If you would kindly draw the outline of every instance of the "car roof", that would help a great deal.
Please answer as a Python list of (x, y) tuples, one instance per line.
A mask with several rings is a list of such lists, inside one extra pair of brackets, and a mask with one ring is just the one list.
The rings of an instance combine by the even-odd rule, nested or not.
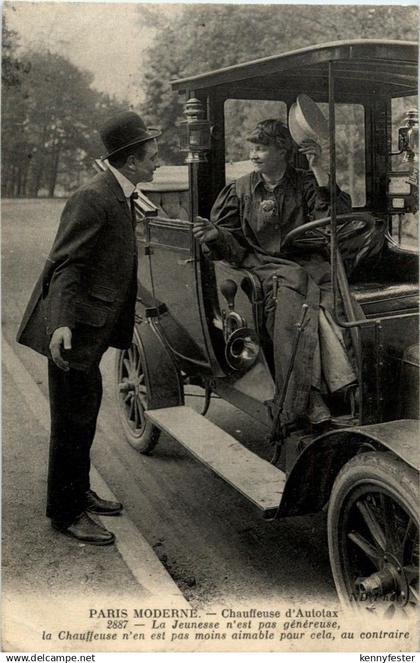
[(354, 94), (401, 96), (416, 93), (417, 81), (418, 48), (416, 42), (382, 40), (351, 40), (316, 45), (208, 72), (195, 76), (176, 80), (172, 82), (173, 89), (181, 91), (191, 91), (216, 88), (229, 96), (237, 96), (241, 90), (254, 88), (262, 97), (274, 89), (290, 89), (295, 91), (299, 88), (309, 93), (321, 90), (327, 91), (328, 83), (329, 63), (333, 63), (336, 98)]

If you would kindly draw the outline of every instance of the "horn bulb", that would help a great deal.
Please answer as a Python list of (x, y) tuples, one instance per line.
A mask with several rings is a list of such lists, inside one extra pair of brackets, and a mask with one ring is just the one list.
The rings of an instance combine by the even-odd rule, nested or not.
[(228, 304), (229, 310), (234, 310), (235, 298), (237, 293), (238, 287), (235, 281), (231, 279), (225, 279), (220, 286), (221, 291)]

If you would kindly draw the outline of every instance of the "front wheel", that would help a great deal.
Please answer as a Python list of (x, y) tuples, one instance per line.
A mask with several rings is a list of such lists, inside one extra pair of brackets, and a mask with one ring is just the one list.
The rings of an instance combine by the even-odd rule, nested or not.
[(146, 454), (151, 452), (158, 442), (160, 430), (144, 417), (150, 401), (150, 388), (147, 377), (142, 347), (137, 331), (135, 329), (131, 347), (127, 350), (118, 351), (116, 359), (116, 387), (118, 408), (121, 422), (126, 438), (130, 445), (141, 453)]
[(409, 613), (419, 600), (418, 585), (419, 544), (418, 527), (418, 476), (415, 470), (389, 453), (369, 452), (353, 457), (340, 471), (333, 486), (328, 511), (328, 539), (330, 560), (334, 579), (340, 600), (348, 605), (364, 606), (370, 609), (374, 606), (390, 616), (395, 612)]

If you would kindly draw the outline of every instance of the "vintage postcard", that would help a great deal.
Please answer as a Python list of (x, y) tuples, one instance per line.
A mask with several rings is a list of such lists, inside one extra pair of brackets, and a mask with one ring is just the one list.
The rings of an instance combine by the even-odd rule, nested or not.
[(417, 52), (418, 7), (411, 5), (65, 2), (5, 1), (2, 8), (2, 270), (3, 314), (2, 649), (6, 652), (173, 652), (416, 652), (418, 648), (418, 171)]

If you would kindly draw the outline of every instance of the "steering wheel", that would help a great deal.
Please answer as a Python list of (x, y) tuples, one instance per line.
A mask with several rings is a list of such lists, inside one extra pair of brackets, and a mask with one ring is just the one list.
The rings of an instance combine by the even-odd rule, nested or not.
[[(290, 248), (291, 245), (302, 248), (315, 248), (328, 246), (331, 236), (331, 229), (329, 226), (331, 222), (331, 217), (330, 216), (312, 221), (298, 227), (288, 232), (282, 243), (282, 248)], [(347, 239), (373, 229), (376, 223), (375, 219), (370, 213), (364, 212), (349, 212), (351, 213), (341, 214), (336, 216), (337, 224), (337, 234), (340, 239)], [(351, 228), (347, 228), (351, 222), (354, 222)]]

